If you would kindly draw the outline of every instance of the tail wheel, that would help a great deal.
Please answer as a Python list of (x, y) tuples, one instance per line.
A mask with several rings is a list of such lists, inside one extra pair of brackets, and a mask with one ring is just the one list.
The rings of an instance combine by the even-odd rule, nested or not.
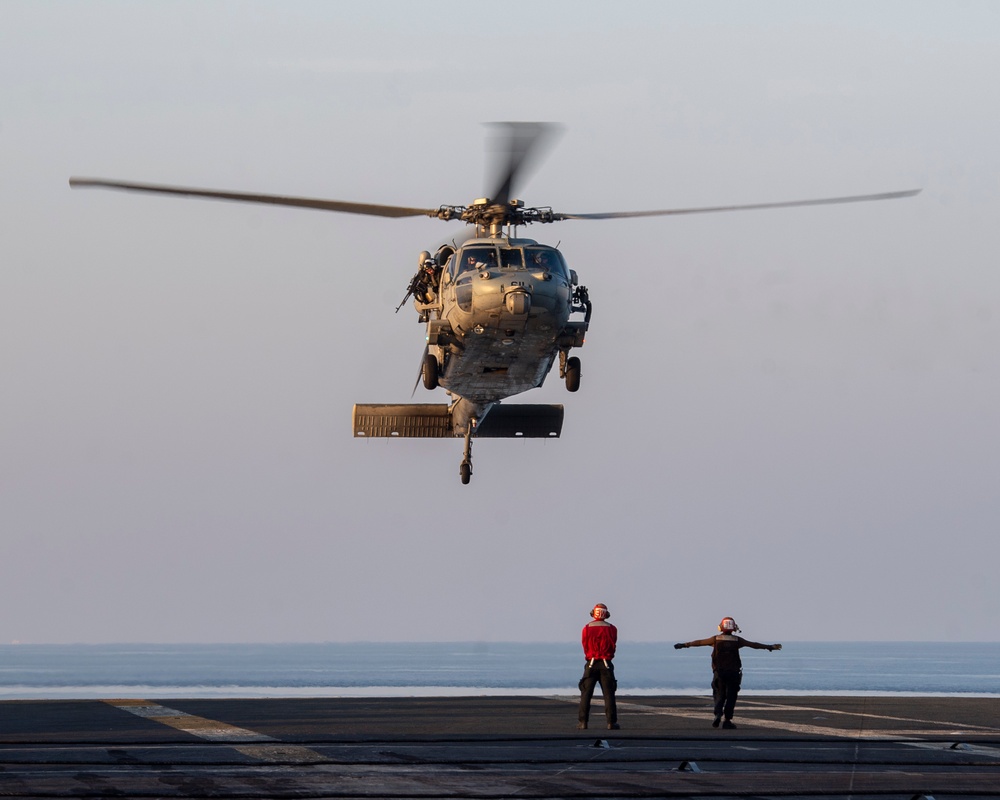
[(430, 353), (426, 353), (424, 359), (422, 370), (422, 376), (423, 384), (427, 390), (432, 390), (438, 387), (438, 363), (436, 357)]
[(575, 392), (580, 388), (581, 374), (581, 363), (579, 358), (574, 356), (567, 359), (565, 370), (565, 379), (567, 390), (571, 392)]

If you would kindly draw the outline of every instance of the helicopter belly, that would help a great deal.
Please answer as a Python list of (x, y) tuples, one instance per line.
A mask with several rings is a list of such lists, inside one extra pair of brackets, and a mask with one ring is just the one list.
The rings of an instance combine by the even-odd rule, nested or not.
[(499, 353), (496, 343), (479, 337), (461, 356), (452, 358), (441, 380), (442, 386), (457, 395), (478, 402), (488, 403), (521, 393), (541, 385), (554, 360), (554, 354), (549, 347), (539, 348), (521, 347), (517, 353)]
[(463, 319), (452, 319), (452, 329), (461, 334), (461, 346), (448, 359), (439, 383), (454, 394), (479, 402), (492, 402), (541, 386), (557, 354), (556, 337), (566, 320), (542, 308), (532, 308), (533, 313), (517, 316), (498, 309), (487, 313), (458, 314)]

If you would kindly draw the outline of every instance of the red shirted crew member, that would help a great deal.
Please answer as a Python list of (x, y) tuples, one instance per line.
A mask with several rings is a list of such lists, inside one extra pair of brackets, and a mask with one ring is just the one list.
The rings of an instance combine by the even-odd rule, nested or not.
[(579, 682), (579, 688), (581, 692), (577, 728), (582, 730), (588, 727), (591, 701), (596, 684), (600, 682), (604, 703), (608, 729), (619, 729), (615, 696), (617, 685), (614, 673), (613, 660), (616, 651), (617, 637), (617, 628), (606, 620), (611, 616), (606, 605), (599, 603), (591, 611), (592, 621), (582, 628), (582, 644), (586, 660), (583, 676)]

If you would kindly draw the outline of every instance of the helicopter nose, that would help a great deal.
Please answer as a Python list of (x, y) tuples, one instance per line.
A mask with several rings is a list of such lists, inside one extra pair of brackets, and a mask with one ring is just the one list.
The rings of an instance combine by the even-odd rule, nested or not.
[(508, 312), (514, 315), (523, 315), (529, 312), (531, 305), (531, 298), (529, 294), (521, 289), (516, 291), (508, 292), (505, 297), (505, 304)]

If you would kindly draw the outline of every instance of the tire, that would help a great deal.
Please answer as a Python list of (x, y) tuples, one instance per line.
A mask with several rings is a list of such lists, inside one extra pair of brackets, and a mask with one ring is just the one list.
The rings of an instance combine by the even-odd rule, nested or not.
[(424, 359), (422, 370), (422, 376), (423, 384), (427, 390), (432, 390), (438, 387), (438, 363), (436, 357), (430, 353), (426, 353)]
[(581, 363), (579, 358), (574, 356), (567, 359), (565, 373), (566, 389), (571, 392), (576, 392), (580, 388), (581, 374)]
[(472, 472), (470, 464), (466, 463), (462, 463), (460, 466), (461, 481), (464, 486), (470, 483)]

